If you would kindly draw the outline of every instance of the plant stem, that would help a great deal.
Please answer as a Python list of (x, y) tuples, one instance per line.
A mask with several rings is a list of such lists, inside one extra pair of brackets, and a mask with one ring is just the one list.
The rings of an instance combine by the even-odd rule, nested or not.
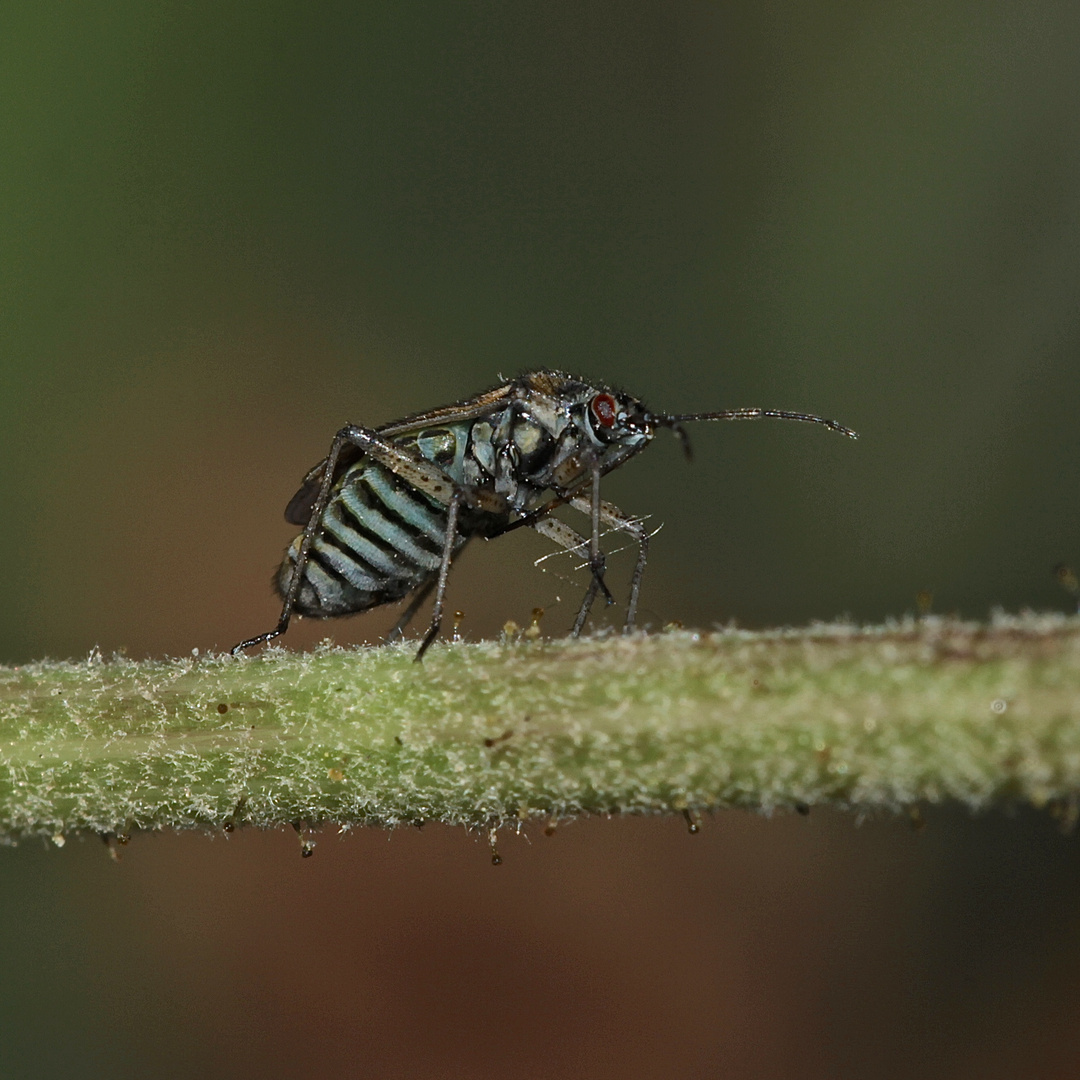
[(976, 624), (933, 618), (862, 628), (838, 624), (771, 632), (668, 633), (624, 638), (435, 645), (420, 666), (410, 646), (321, 650), (305, 655), (273, 650), (252, 658), (211, 657), (164, 661), (47, 662), (0, 670), (0, 838), (63, 835), (81, 829), (120, 834), (142, 829), (319, 823), (395, 825), (430, 820), (480, 827), (587, 813), (698, 812), (733, 806), (774, 811), (827, 804), (866, 812), (955, 799), (977, 809), (998, 801), (1054, 802), (1072, 816), (1080, 786), (1080, 617), (1025, 615)]

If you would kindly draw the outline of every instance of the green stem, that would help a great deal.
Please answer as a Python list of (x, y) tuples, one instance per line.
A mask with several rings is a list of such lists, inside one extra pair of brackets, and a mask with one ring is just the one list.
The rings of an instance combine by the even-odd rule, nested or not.
[(116, 834), (141, 829), (331, 822), (389, 825), (428, 819), (477, 826), (586, 813), (696, 812), (734, 806), (770, 810), (828, 804), (865, 811), (955, 799), (979, 809), (1001, 799), (1073, 807), (1080, 788), (1080, 617), (997, 617), (989, 626), (929, 618), (864, 629), (839, 625), (770, 632), (671, 633), (625, 638), (437, 645), (418, 666), (409, 647), (326, 649), (302, 655), (275, 650), (253, 658), (208, 657), (169, 661), (91, 660), (0, 669), (0, 837), (61, 836), (77, 828)]

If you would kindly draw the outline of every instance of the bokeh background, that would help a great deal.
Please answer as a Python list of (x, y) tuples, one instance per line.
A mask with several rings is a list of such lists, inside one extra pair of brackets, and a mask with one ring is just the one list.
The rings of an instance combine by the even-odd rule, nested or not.
[[(666, 526), (655, 540), (642, 600), (646, 621), (762, 626), (844, 616), (873, 621), (914, 609), (916, 592), (932, 590), (935, 610), (982, 618), (995, 606), (1067, 609), (1050, 568), (1079, 560), (1080, 7), (1058, 0), (1011, 3), (743, 0), (333, 3), (12, 0), (0, 12), (0, 662), (118, 651), (139, 657), (227, 647), (277, 619), (268, 580), (291, 533), (281, 510), (343, 421), (373, 424), (464, 396), (524, 369), (551, 365), (621, 384), (665, 411), (757, 405), (818, 411), (859, 429), (857, 444), (799, 424), (699, 425), (691, 466), (668, 438), (606, 481), (607, 497)], [(1075, 841), (1032, 812), (973, 820), (945, 808), (918, 835), (904, 822), (718, 816), (695, 838), (671, 821), (593, 821), (503, 842), (504, 865), (492, 870), (484, 847), (458, 831), (324, 834), (309, 861), (286, 834), (136, 837), (115, 866), (97, 840), (0, 850), (0, 1076), (141, 1077), (1060, 1077), (1080, 1075), (1080, 865)], [(520, 534), (468, 550), (451, 582), (466, 636), (485, 637), (542, 604), (550, 634), (570, 624), (581, 580), (536, 537)], [(394, 613), (292, 629), (286, 644), (378, 641)]]

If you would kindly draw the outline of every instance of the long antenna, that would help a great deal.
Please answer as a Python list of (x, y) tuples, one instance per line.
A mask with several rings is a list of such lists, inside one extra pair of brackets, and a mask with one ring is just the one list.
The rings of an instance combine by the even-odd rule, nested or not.
[(754, 420), (766, 418), (775, 418), (816, 423), (854, 439), (858, 438), (858, 433), (835, 421), (815, 415), (788, 411), (757, 408), (741, 408), (705, 413), (667, 415), (653, 418), (666, 426), (676, 426), (682, 423), (697, 421), (743, 420)]

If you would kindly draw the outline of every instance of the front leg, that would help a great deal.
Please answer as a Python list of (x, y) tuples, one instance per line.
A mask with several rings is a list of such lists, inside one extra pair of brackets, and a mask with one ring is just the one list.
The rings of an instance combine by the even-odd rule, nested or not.
[(595, 519), (599, 519), (606, 527), (627, 533), (637, 541), (639, 548), (638, 558), (633, 573), (624, 629), (624, 633), (630, 633), (634, 629), (641, 583), (647, 558), (650, 535), (648, 531), (640, 520), (629, 515), (613, 504), (597, 499), (591, 502), (579, 496), (570, 499), (570, 505), (583, 513), (587, 513)]
[[(615, 602), (604, 580), (606, 561), (599, 544), (599, 525), (605, 509), (618, 512), (612, 505), (604, 502), (599, 497), (599, 483), (601, 474), (598, 465), (594, 465), (588, 476), (574, 487), (537, 508), (524, 514), (488, 535), (489, 540), (523, 527), (531, 527), (568, 550), (573, 551), (589, 548), (588, 564), (592, 573), (592, 580), (571, 632), (578, 637), (598, 592), (602, 592), (609, 604)], [(586, 539), (557, 519), (550, 516), (553, 510), (569, 504), (588, 513), (593, 518), (591, 537)], [(581, 497), (580, 492), (591, 482), (592, 500)]]
[[(567, 551), (587, 554), (591, 541), (557, 518), (548, 516), (531, 522), (531, 527), (540, 534), (551, 540)], [(601, 575), (597, 575), (595, 570), (571, 631), (572, 636), (579, 636), (598, 591), (602, 590), (608, 602), (613, 604), (614, 600)]]

